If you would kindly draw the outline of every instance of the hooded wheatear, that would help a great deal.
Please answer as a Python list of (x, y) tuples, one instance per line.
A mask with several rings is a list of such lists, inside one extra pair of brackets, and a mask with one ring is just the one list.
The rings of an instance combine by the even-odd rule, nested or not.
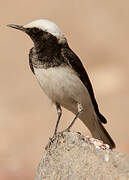
[(104, 116), (100, 113), (88, 75), (83, 66), (79, 58), (70, 48), (65, 37), (59, 27), (54, 23), (48, 20), (44, 19), (40, 19), (32, 22), (26, 25), (22, 26), (10, 24), (8, 26), (22, 31), (29, 35), (33, 42), (34, 46), (30, 51), (29, 57), (29, 61), (30, 67), (32, 71), (37, 79), (41, 87), (45, 93), (52, 101), (56, 106), (58, 114), (58, 118), (54, 134), (56, 134), (59, 122), (61, 117), (62, 111), (61, 106), (67, 109), (75, 114), (75, 118), (74, 119), (66, 130), (70, 130), (76, 119), (79, 117), (90, 131), (93, 137), (101, 140), (105, 143), (110, 145), (111, 149), (115, 147), (115, 144), (106, 130), (102, 124), (107, 122)]

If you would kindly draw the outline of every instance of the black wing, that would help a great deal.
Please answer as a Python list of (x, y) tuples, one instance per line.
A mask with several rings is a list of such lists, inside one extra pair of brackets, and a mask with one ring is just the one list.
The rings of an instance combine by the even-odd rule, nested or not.
[(88, 90), (89, 93), (94, 107), (96, 113), (98, 117), (102, 123), (107, 123), (107, 121), (103, 115), (99, 112), (98, 105), (95, 98), (92, 86), (87, 73), (84, 68), (80, 60), (74, 52), (67, 46), (63, 48), (62, 49), (62, 54), (64, 58), (67, 62), (67, 63), (71, 65), (73, 69), (77, 72), (79, 77)]
[(30, 49), (29, 58), (29, 64), (30, 68), (33, 73), (33, 75), (34, 73), (35, 75), (33, 66), (32, 61), (32, 49), (34, 48)]

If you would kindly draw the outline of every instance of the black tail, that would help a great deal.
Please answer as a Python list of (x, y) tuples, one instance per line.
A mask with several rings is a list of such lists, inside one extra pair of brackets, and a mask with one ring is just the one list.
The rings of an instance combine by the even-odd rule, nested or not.
[(91, 132), (94, 138), (100, 139), (101, 140), (105, 143), (109, 145), (111, 149), (115, 148), (116, 147), (114, 142), (111, 137), (107, 131), (101, 123), (99, 119), (95, 119), (94, 127), (92, 132)]
[(97, 115), (99, 119), (102, 123), (106, 124), (107, 122), (106, 118), (100, 113), (98, 114)]

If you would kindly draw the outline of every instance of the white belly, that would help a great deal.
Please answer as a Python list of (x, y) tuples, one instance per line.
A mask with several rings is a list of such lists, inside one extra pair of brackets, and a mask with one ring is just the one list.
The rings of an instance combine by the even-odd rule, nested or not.
[(74, 113), (76, 113), (77, 109), (77, 103), (81, 103), (83, 106), (88, 107), (87, 111), (90, 107), (93, 111), (93, 105), (92, 105), (88, 90), (87, 89), (79, 78), (75, 73), (75, 72), (70, 69), (72, 68), (66, 67), (53, 67), (55, 68), (41, 69), (34, 68), (35, 74), (38, 80), (41, 87), (45, 93), (53, 102), (57, 102), (61, 105), (70, 110)]

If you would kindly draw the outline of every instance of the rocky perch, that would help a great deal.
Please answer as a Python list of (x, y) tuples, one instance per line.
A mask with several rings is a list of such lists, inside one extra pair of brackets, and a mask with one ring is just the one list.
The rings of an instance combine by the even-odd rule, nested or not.
[(58, 133), (55, 138), (51, 140), (46, 147), (41, 160), (36, 171), (35, 180), (129, 180), (129, 157), (121, 153), (114, 151), (110, 150), (109, 146), (100, 141), (93, 138), (83, 136), (79, 133), (73, 132), (65, 132), (63, 133)]

